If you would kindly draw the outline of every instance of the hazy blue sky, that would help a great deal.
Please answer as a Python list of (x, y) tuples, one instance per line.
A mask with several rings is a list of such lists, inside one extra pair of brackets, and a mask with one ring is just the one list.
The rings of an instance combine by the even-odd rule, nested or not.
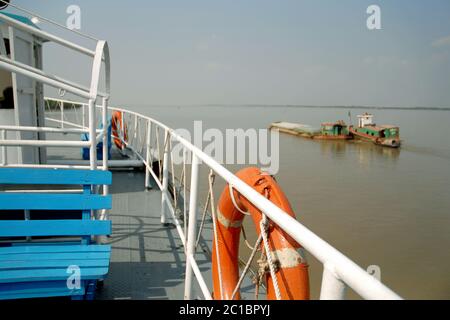
[[(108, 40), (110, 44), (113, 70), (113, 102), (126, 105), (166, 104), (268, 104), (337, 105), (424, 106), (450, 106), (450, 0), (417, 1), (314, 0), (296, 1), (292, 0), (192, 1), (150, 0), (120, 1), (17, 0), (13, 3), (30, 8), (54, 20), (65, 22), (67, 15), (65, 11), (69, 4), (78, 4), (82, 11), (82, 31)], [(369, 31), (366, 27), (366, 9), (371, 3), (381, 6), (382, 30)], [(79, 77), (79, 68), (49, 52), (45, 65), (55, 64)]]

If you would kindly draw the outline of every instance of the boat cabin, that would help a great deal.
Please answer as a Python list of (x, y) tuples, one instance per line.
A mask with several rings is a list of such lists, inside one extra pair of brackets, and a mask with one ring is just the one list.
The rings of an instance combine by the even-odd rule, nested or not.
[(330, 122), (322, 123), (321, 126), (321, 134), (325, 136), (336, 136), (347, 135), (349, 134), (348, 127), (345, 123), (344, 121), (340, 120), (341, 121), (334, 122)]
[(393, 138), (397, 138), (399, 135), (399, 127), (393, 126), (389, 126), (385, 125), (381, 126), (377, 126), (373, 125), (374, 126), (366, 126), (361, 128), (357, 128), (356, 130), (357, 132), (365, 134), (372, 137), (379, 138), (386, 138), (388, 139)]
[(364, 115), (359, 115), (357, 116), (358, 120), (358, 127), (360, 128), (364, 128), (362, 127), (374, 125), (376, 124), (373, 121), (373, 115), (366, 112), (366, 113), (362, 114)]
[[(1, 68), (0, 71), (0, 126), (15, 126), (38, 127), (40, 123), (44, 123), (44, 108), (43, 85), (30, 78)], [(0, 30), (2, 38), (0, 42), (0, 54), (17, 62), (42, 70), (42, 48), (43, 40), (27, 32), (5, 24), (0, 19)], [(0, 163), (17, 164), (36, 164), (45, 163), (46, 159), (46, 155), (45, 148), (28, 147), (25, 146), (21, 147), (8, 147), (8, 153), (0, 152)], [(27, 131), (0, 130), (1, 139), (14, 140), (45, 140), (45, 132)], [(34, 28), (38, 28), (28, 17), (2, 12), (0, 14), (30, 26)]]
[(387, 125), (376, 125), (373, 120), (373, 115), (366, 112), (366, 113), (357, 116), (358, 118), (358, 126), (355, 130), (356, 132), (364, 134), (369, 137), (390, 139), (399, 137), (399, 127), (395, 126)]

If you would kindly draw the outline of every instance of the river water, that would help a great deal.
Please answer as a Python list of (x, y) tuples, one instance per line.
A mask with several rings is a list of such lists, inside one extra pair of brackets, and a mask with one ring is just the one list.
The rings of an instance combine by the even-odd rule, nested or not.
[[(373, 265), (380, 266), (382, 281), (403, 297), (409, 299), (450, 299), (450, 125), (450, 111), (404, 110), (395, 109), (367, 110), (352, 109), (351, 114), (354, 123), (357, 114), (367, 111), (374, 113), (377, 124), (394, 124), (399, 126), (403, 144), (400, 149), (389, 149), (362, 142), (313, 141), (280, 133), (280, 168), (276, 178), (286, 193), (299, 220), (306, 226), (364, 268)], [(271, 106), (200, 106), (196, 107), (132, 107), (132, 109), (161, 121), (174, 128), (192, 129), (194, 120), (201, 120), (204, 128), (217, 128), (223, 131), (227, 128), (254, 128), (265, 129), (273, 121), (287, 121), (318, 126), (322, 121), (349, 120), (348, 110), (343, 108), (314, 108)], [(319, 292), (322, 266), (309, 256), (312, 292), (312, 297), (317, 297)], [(227, 166), (234, 171), (239, 167)], [(356, 296), (350, 292), (349, 297)]]

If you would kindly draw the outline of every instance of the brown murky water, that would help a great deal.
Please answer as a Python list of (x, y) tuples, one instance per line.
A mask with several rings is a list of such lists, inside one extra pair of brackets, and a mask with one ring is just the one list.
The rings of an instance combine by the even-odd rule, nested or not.
[[(299, 220), (321, 237), (363, 267), (378, 265), (381, 269), (382, 281), (403, 297), (409, 299), (450, 299), (450, 137), (450, 111), (374, 110), (368, 110), (374, 114), (376, 123), (399, 125), (403, 146), (398, 150), (382, 148), (367, 143), (351, 142), (313, 141), (282, 134), (280, 136), (280, 169), (276, 177), (290, 200)], [(322, 109), (283, 107), (214, 107), (138, 107), (131, 108), (161, 121), (175, 128), (192, 129), (194, 120), (203, 120), (203, 128), (266, 128), (272, 121), (290, 121), (318, 126), (320, 122), (342, 119), (348, 121), (348, 110), (332, 108)], [(322, 266), (310, 257), (312, 290), (313, 297), (317, 297), (321, 278)], [(351, 110), (353, 119), (360, 113), (367, 110)], [(227, 166), (235, 172), (238, 166)]]

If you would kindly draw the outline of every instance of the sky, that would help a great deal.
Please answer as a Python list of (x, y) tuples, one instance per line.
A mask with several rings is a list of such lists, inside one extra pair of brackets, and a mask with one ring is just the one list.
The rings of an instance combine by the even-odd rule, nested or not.
[[(81, 31), (109, 41), (112, 63), (112, 104), (125, 106), (138, 105), (196, 105), (215, 104), (238, 105), (244, 104), (273, 105), (323, 105), (409, 107), (450, 107), (450, 0), (398, 0), (392, 1), (370, 0), (238, 0), (137, 0), (133, 1), (79, 0), (15, 0), (14, 3), (64, 24), (68, 16), (65, 9), (74, 3), (81, 7)], [(74, 60), (48, 45), (43, 65), (49, 70), (66, 74), (76, 80), (89, 79), (89, 66), (86, 61)], [(381, 30), (369, 30), (366, 25), (368, 5), (377, 4), (381, 10)], [(40, 28), (53, 30), (42, 23)]]

